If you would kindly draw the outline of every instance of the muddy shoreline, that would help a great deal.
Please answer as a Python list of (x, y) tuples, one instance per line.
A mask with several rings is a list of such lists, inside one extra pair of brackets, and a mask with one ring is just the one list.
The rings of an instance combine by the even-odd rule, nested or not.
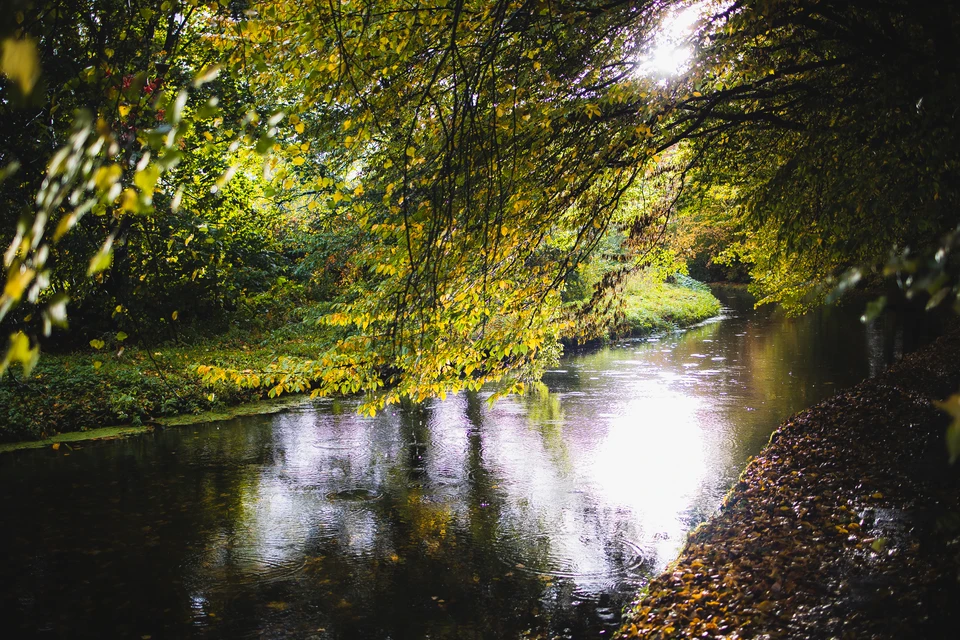
[(944, 434), (949, 418), (932, 403), (960, 389), (960, 330), (955, 329), (931, 345), (907, 357), (885, 372), (790, 418), (779, 427), (762, 453), (750, 462), (717, 514), (693, 533), (677, 561), (649, 585), (624, 616), (617, 638), (953, 638), (958, 633), (960, 592), (960, 465), (948, 465)]

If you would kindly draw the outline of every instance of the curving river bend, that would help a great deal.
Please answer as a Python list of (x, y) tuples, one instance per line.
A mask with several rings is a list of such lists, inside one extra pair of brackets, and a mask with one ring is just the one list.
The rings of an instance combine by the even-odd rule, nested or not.
[(676, 556), (689, 530), (712, 514), (750, 456), (756, 454), (782, 419), (876, 372), (928, 335), (928, 320), (886, 317), (865, 328), (851, 312), (831, 308), (795, 320), (767, 311), (754, 312), (742, 291), (720, 291), (725, 307), (722, 316), (687, 331), (566, 356), (545, 378), (550, 394), (487, 403), (485, 394), (465, 395), (371, 418), (359, 417), (350, 401), (307, 403), (280, 415), (241, 418), (67, 450), (24, 451), (0, 456), (0, 542), (6, 558), (0, 565), (0, 605), (6, 637), (458, 639), (487, 638), (585, 638), (610, 636), (618, 625), (621, 608), (643, 584)]

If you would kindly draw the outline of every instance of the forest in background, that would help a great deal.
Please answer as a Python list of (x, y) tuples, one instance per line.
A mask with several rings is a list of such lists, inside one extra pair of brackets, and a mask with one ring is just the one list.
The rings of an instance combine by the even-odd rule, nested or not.
[[(309, 390), (325, 394), (364, 392), (366, 410), (496, 383), (500, 393), (522, 391), (557, 356), (561, 337), (590, 339), (630, 320), (623, 293), (641, 280), (656, 285), (675, 273), (749, 280), (758, 299), (798, 312), (864, 282), (886, 277), (934, 305), (958, 299), (952, 253), (955, 242), (958, 156), (956, 36), (960, 11), (946, 3), (789, 0), (730, 2), (515, 1), (430, 3), (396, 0), (321, 2), (157, 0), (14, 0), (4, 25), (0, 93), (0, 223), (5, 271), (0, 327), (10, 340), (2, 359), (7, 393), (18, 395), (42, 348), (48, 352), (87, 352), (78, 386), (90, 389), (131, 342), (176, 410), (195, 410), (217, 393), (247, 396)], [(673, 77), (642, 70), (666, 22), (683, 10), (697, 13), (683, 46), (691, 49), (690, 63)], [(158, 359), (179, 357), (198, 363), (191, 373), (213, 386), (184, 399)], [(133, 406), (129, 417), (161, 410)]]

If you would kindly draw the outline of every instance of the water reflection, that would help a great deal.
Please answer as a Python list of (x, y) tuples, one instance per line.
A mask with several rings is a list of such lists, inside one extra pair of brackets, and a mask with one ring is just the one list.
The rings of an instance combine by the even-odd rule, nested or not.
[(486, 394), (466, 394), (441, 402), (400, 408), (372, 419), (355, 415), (349, 402), (307, 404), (285, 414), (165, 432), (139, 439), (86, 447), (67, 458), (53, 451), (27, 452), (0, 458), (0, 510), (9, 517), (0, 534), (10, 559), (0, 571), (0, 604), (18, 636), (420, 638), (594, 637), (617, 626), (620, 607), (640, 585), (674, 558), (687, 532), (713, 511), (749, 456), (757, 452), (780, 419), (873, 372), (910, 347), (911, 332), (891, 320), (864, 330), (853, 313), (828, 312), (796, 320), (755, 312), (734, 296), (723, 318), (685, 332), (570, 356), (545, 379), (550, 392), (488, 404)]

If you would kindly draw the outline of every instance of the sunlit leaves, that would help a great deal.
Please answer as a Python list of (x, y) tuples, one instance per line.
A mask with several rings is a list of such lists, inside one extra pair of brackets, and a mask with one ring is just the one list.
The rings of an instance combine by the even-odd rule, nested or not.
[(876, 299), (869, 302), (866, 306), (865, 311), (861, 317), (861, 322), (868, 324), (877, 318), (882, 312), (886, 305), (887, 301), (886, 296), (881, 296)]
[[(505, 390), (519, 390), (557, 351), (556, 341), (564, 321), (557, 289), (564, 273), (590, 252), (605, 231), (617, 199), (651, 154), (630, 148), (631, 129), (606, 118), (606, 104), (633, 105), (620, 111), (622, 119), (636, 121), (636, 93), (615, 88), (616, 71), (600, 71), (606, 61), (628, 55), (636, 41), (612, 27), (631, 21), (626, 9), (598, 13), (595, 21), (561, 7), (543, 9), (525, 30), (508, 28), (503, 19), (521, 8), (511, 3), (470, 3), (463, 10), (442, 6), (415, 11), (383, 1), (372, 15), (348, 5), (316, 6), (308, 17), (293, 6), (270, 2), (243, 26), (243, 46), (225, 38), (224, 49), (232, 73), (251, 79), (258, 90), (288, 97), (289, 128), (272, 119), (256, 147), (259, 152), (275, 151), (287, 161), (270, 165), (276, 193), (315, 190), (305, 209), (336, 211), (348, 228), (356, 228), (365, 240), (350, 260), (353, 268), (367, 275), (323, 321), (355, 332), (305, 370), (288, 361), (277, 362), (277, 371), (255, 373), (272, 394), (287, 391), (294, 380), (321, 394), (363, 391), (372, 395), (366, 407), (377, 407), (404, 397), (415, 399), (499, 381)], [(569, 33), (577, 32), (576, 46), (557, 48)], [(554, 247), (565, 232), (565, 255)], [(250, 381), (238, 373), (240, 385)]]
[(112, 247), (112, 243), (108, 243), (97, 252), (90, 260), (87, 272), (87, 276), (93, 276), (109, 268), (112, 264), (113, 256)]
[(29, 338), (21, 331), (10, 335), (9, 342), (2, 360), (0, 360), (0, 375), (6, 372), (7, 368), (12, 364), (20, 364), (23, 370), (24, 375), (29, 375), (36, 363), (39, 357), (39, 347), (35, 345), (31, 347)]
[(935, 403), (940, 409), (948, 413), (952, 419), (946, 433), (946, 443), (951, 464), (956, 462), (960, 454), (960, 394), (953, 394), (944, 401)]
[(192, 85), (195, 89), (216, 79), (219, 75), (221, 71), (220, 65), (211, 65), (204, 68), (198, 73), (194, 77)]
[(0, 72), (15, 82), (23, 95), (30, 95), (40, 76), (41, 69), (35, 41), (31, 38), (21, 38), (9, 37), (0, 42)]

